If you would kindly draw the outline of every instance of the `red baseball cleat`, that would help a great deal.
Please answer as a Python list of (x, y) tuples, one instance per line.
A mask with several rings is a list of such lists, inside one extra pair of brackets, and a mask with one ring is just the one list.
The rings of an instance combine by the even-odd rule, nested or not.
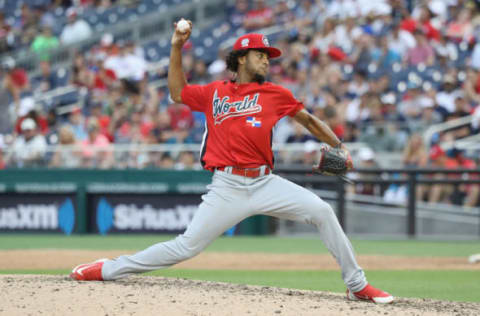
[(71, 278), (78, 281), (103, 281), (102, 274), (102, 269), (104, 262), (109, 259), (100, 259), (92, 263), (81, 264), (75, 267), (72, 271), (70, 275)]
[(378, 304), (387, 304), (393, 302), (394, 299), (395, 298), (388, 293), (373, 287), (369, 283), (365, 288), (360, 291), (352, 293), (348, 288), (347, 291), (347, 298), (352, 301), (359, 300), (368, 300)]

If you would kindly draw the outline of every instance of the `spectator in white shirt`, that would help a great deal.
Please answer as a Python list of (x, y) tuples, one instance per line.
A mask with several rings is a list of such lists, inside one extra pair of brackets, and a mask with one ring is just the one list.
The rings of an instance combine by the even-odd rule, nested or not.
[(22, 135), (16, 138), (16, 139), (12, 146), (12, 150), (8, 155), (6, 159), (8, 165), (21, 168), (22, 167), (39, 167), (44, 165), (47, 144), (44, 136), (37, 132), (37, 125), (32, 118), (25, 118), (21, 124)]
[(77, 11), (73, 8), (69, 8), (66, 13), (68, 18), (68, 22), (63, 29), (60, 36), (60, 42), (64, 45), (68, 45), (88, 39), (92, 34), (92, 30), (89, 24), (85, 21), (77, 18)]

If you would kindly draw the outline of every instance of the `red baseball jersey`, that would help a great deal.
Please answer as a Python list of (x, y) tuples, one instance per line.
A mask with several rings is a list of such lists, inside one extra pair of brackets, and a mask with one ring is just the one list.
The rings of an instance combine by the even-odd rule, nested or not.
[(255, 168), (265, 164), (273, 168), (272, 137), (272, 130), (277, 121), (286, 115), (293, 116), (304, 107), (302, 103), (296, 100), (290, 91), (280, 86), (267, 82), (262, 84), (256, 83), (237, 84), (229, 81), (215, 81), (206, 85), (187, 85), (183, 88), (181, 96), (183, 102), (193, 110), (205, 113), (206, 117), (206, 129), (202, 144), (201, 155), (201, 162), (205, 169), (212, 171), (217, 167), (230, 166), (245, 168)]

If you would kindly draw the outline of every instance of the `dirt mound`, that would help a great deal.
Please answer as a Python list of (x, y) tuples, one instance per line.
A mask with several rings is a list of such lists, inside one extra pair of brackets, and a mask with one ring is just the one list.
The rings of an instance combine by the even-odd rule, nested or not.
[(9, 275), (0, 275), (0, 315), (157, 315), (236, 315), (368, 315), (436, 315), (477, 315), (480, 308), (479, 303), (464, 303), (419, 299), (397, 299), (393, 305), (381, 306), (366, 302), (351, 302), (346, 300), (344, 295), (324, 292), (293, 290), (268, 287), (237, 285), (232, 284), (157, 277), (137, 276), (114, 282), (76, 282), (65, 276)]

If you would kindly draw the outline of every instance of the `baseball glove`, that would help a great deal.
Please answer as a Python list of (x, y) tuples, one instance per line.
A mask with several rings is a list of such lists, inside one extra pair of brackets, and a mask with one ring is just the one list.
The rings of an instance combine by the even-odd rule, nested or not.
[(349, 169), (349, 164), (351, 164), (351, 157), (347, 152), (340, 148), (332, 148), (322, 147), (320, 154), (319, 164), (314, 166), (313, 167), (313, 171), (322, 174), (331, 176), (334, 175), (340, 177), (347, 182), (352, 183), (352, 181), (345, 176), (345, 175)]

